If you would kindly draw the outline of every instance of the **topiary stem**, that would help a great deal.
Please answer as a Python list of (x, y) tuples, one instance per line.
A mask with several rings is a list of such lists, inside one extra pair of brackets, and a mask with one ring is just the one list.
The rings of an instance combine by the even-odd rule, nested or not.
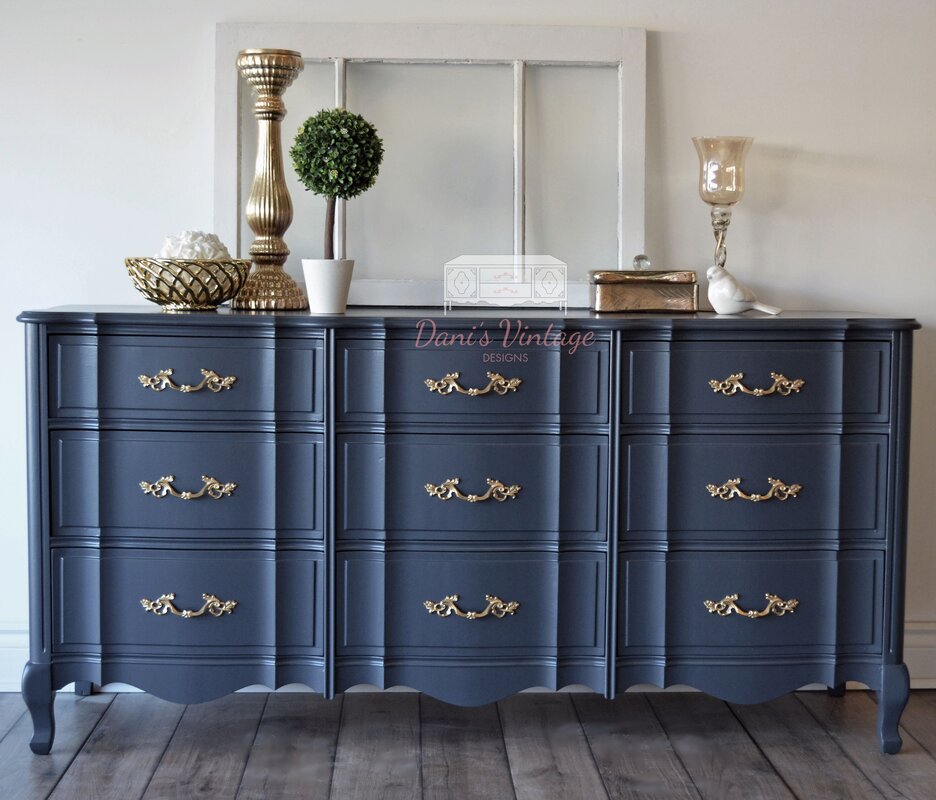
[(324, 249), (324, 259), (334, 259), (334, 244), (335, 222), (336, 196), (328, 196), (327, 201), (325, 224)]

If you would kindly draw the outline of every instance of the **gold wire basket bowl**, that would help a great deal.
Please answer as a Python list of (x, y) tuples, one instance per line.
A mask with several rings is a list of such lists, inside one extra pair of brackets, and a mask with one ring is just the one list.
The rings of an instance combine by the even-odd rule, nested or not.
[(160, 305), (165, 311), (186, 310), (198, 311), (216, 309), (218, 305), (233, 298), (241, 288), (250, 270), (251, 261), (234, 259), (218, 260), (133, 257), (125, 259), (125, 264), (134, 287), (149, 300)]

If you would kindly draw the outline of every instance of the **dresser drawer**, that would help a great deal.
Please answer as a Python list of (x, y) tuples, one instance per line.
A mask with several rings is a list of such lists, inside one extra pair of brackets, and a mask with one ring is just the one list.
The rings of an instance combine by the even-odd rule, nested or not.
[(390, 435), (349, 434), (339, 438), (339, 470), (350, 478), (339, 495), (339, 538), (371, 538), (441, 540), (605, 540), (607, 531), (608, 437), (599, 436)]
[(667, 416), (688, 420), (701, 419), (728, 424), (794, 424), (809, 421), (831, 421), (844, 418), (852, 421), (887, 422), (889, 406), (890, 345), (886, 342), (806, 342), (762, 341), (754, 342), (689, 342), (633, 344), (626, 346), (623, 407), (625, 424)]
[[(383, 652), (389, 657), (426, 658), (464, 654), (475, 659), (513, 654), (562, 654), (600, 655), (604, 649), (605, 560), (603, 554), (584, 552), (555, 553), (542, 551), (481, 553), (463, 550), (429, 550), (417, 552), (343, 552), (338, 555), (339, 656)], [(461, 616), (456, 609), (465, 614), (475, 612), (474, 619)]]
[(256, 339), (184, 337), (55, 335), (50, 340), (50, 418), (116, 417), (147, 420), (151, 426), (170, 426), (174, 422), (186, 419), (212, 420), (229, 415), (238, 418), (264, 418), (274, 414), (284, 419), (322, 420), (322, 339), (280, 340), (264, 344)]
[[(321, 538), (323, 534), (323, 443), (321, 434), (199, 433), (149, 433), (134, 431), (53, 431), (50, 436), (50, 484), (52, 537), (98, 535), (166, 538), (183, 536), (197, 541), (221, 537)], [(200, 496), (187, 499), (178, 495), (186, 492)]]
[[(322, 652), (322, 554), (298, 551), (286, 552), (127, 549), (53, 548), (52, 553), (52, 584), (55, 612), (54, 649), (60, 652), (83, 652), (105, 648), (108, 653), (190, 654), (194, 650), (211, 648), (219, 654), (247, 649), (259, 652), (274, 646), (300, 647), (311, 653)], [(178, 616), (173, 610), (192, 613), (190, 617)]]
[[(610, 372), (608, 335), (596, 340), (593, 334), (571, 354), (568, 347), (504, 347), (496, 343), (490, 346), (417, 346), (414, 340), (392, 340), (381, 342), (351, 340), (339, 342), (338, 373), (340, 403), (338, 417), (347, 423), (391, 416), (399, 422), (446, 423), (457, 426), (529, 425), (557, 419), (560, 414), (568, 424), (607, 424)], [(584, 331), (574, 334), (584, 338)]]
[(624, 437), (622, 444), (626, 501), (623, 505), (623, 537), (628, 540), (667, 538), (672, 541), (696, 538), (759, 542), (793, 539), (881, 539), (885, 538), (887, 438), (879, 435), (819, 436), (737, 436), (662, 436)]
[[(685, 651), (708, 652), (718, 647), (724, 656), (733, 650), (740, 654), (756, 649), (781, 652), (785, 655), (846, 652), (880, 653), (884, 590), (883, 553), (879, 551), (787, 551), (767, 553), (727, 552), (631, 553), (622, 553), (621, 632), (619, 653), (635, 648), (665, 647), (669, 656)], [(763, 614), (753, 619), (738, 614), (731, 606), (730, 595), (738, 609)], [(797, 600), (792, 612), (778, 614)], [(717, 605), (715, 611), (708, 611), (706, 600)], [(767, 594), (777, 598), (772, 604)]]

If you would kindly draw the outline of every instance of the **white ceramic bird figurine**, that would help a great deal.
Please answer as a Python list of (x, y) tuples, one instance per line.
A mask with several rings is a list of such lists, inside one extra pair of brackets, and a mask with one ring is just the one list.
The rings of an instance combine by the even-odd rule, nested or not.
[(725, 315), (736, 314), (752, 309), (773, 315), (779, 314), (782, 309), (759, 302), (752, 290), (739, 281), (723, 267), (715, 265), (707, 269), (708, 287), (708, 298), (716, 313)]

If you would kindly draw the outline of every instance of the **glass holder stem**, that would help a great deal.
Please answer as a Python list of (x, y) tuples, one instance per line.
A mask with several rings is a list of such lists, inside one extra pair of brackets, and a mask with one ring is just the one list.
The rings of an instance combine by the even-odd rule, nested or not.
[(723, 268), (725, 264), (727, 256), (727, 248), (725, 242), (727, 230), (731, 220), (731, 211), (730, 207), (722, 206), (713, 206), (711, 213), (712, 226), (716, 242), (714, 258), (715, 265)]

